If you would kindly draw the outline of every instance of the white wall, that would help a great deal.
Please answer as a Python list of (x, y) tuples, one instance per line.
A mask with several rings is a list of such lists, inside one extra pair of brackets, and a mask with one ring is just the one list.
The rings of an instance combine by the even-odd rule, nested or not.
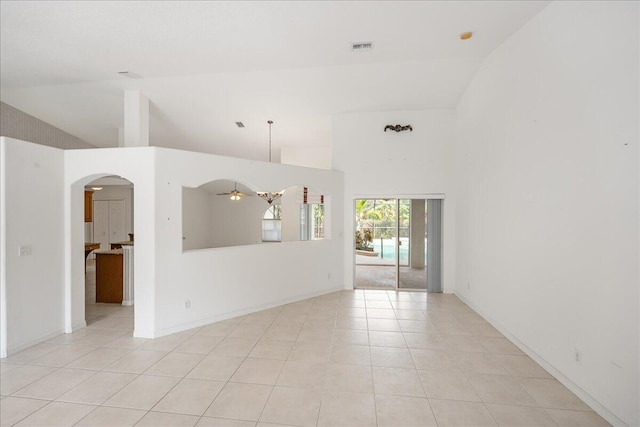
[[(134, 184), (135, 262), (135, 336), (151, 338), (279, 304), (342, 289), (343, 182), (341, 173), (149, 147), (77, 150), (66, 151), (3, 138), (1, 144), (1, 268), (1, 308), (2, 350), (16, 351), (63, 331), (70, 332), (84, 326), (84, 186), (95, 179), (110, 175), (122, 176)], [(276, 191), (303, 182), (327, 195), (327, 233), (332, 239), (308, 242), (287, 242), (276, 245), (255, 245), (182, 252), (182, 186), (193, 187), (227, 176), (236, 176), (244, 182), (261, 183), (259, 190)], [(17, 257), (17, 247), (30, 244), (33, 252), (31, 256)], [(184, 300), (191, 299), (191, 310), (184, 310)]]
[[(459, 178), (456, 230), (457, 244), (456, 293), (516, 341), (549, 370), (614, 424), (639, 425), (638, 362), (638, 280), (638, 2), (553, 2), (488, 57), (458, 105), (456, 172)], [(575, 361), (576, 350), (580, 353), (580, 362)]]
[[(382, 196), (417, 196), (432, 194), (444, 194), (443, 211), (443, 287), (445, 292), (453, 292), (455, 281), (453, 264), (454, 258), (454, 228), (455, 196), (453, 192), (452, 162), (455, 122), (455, 112), (451, 110), (425, 110), (421, 111), (397, 111), (347, 114), (334, 116), (332, 120), (332, 164), (334, 169), (344, 172), (345, 186), (345, 248), (345, 271), (344, 282), (346, 288), (353, 288), (353, 275), (354, 253), (353, 249), (354, 219), (355, 214), (353, 204), (354, 198)], [(412, 125), (413, 131), (396, 132), (390, 131), (384, 132), (384, 126), (391, 124)]]
[(329, 146), (283, 146), (280, 152), (280, 163), (285, 164), (314, 168), (325, 169), (331, 169), (331, 151)]
[[(67, 281), (67, 330), (73, 330), (84, 317), (84, 284), (82, 247), (83, 233), (83, 187), (92, 180), (104, 175), (120, 175), (133, 183), (135, 194), (134, 206), (135, 238), (135, 336), (157, 337), (239, 314), (342, 288), (342, 190), (342, 174), (333, 172), (150, 147), (65, 151), (65, 205), (68, 211), (65, 215), (66, 240), (65, 245)], [(329, 204), (330, 215), (337, 221), (326, 226), (334, 239), (320, 242), (292, 242), (276, 245), (256, 245), (182, 252), (182, 187), (197, 187), (205, 183), (233, 175), (243, 182), (261, 183), (258, 190), (279, 191), (301, 181), (335, 196), (337, 201)], [(184, 303), (188, 298), (191, 302), (191, 310), (185, 310)]]
[(182, 200), (182, 228), (183, 250), (191, 250), (207, 248), (212, 246), (211, 237), (211, 211), (212, 205), (210, 201), (210, 193), (203, 189), (183, 187)]
[(281, 209), (281, 241), (300, 241), (300, 206), (297, 202), (297, 194), (300, 187), (296, 186), (287, 189), (280, 201)]
[[(332, 291), (342, 289), (343, 206), (342, 173), (164, 149), (157, 149), (155, 233), (157, 253), (155, 261), (155, 310), (156, 314), (155, 335), (159, 336), (267, 307)], [(258, 191), (278, 191), (300, 183), (304, 183), (334, 197), (328, 201), (327, 208), (332, 221), (328, 226), (329, 239), (321, 241), (295, 242), (228, 247), (182, 252), (182, 186), (195, 187), (217, 179), (225, 179), (232, 176), (242, 182), (258, 186)], [(185, 300), (190, 300), (191, 308), (185, 309)]]
[(267, 204), (264, 200), (256, 196), (246, 196), (237, 201), (230, 200), (229, 196), (224, 196), (210, 195), (209, 202), (211, 206), (209, 219), (210, 223), (211, 235), (210, 239), (211, 247), (221, 247), (258, 244), (262, 244), (262, 217)]
[[(2, 261), (0, 267), (0, 357), (5, 357), (64, 332), (63, 293), (64, 289), (63, 214), (64, 155), (62, 150), (3, 137), (0, 139), (1, 189), (0, 217), (2, 222), (0, 252)], [(19, 246), (31, 246), (31, 255), (19, 256)]]

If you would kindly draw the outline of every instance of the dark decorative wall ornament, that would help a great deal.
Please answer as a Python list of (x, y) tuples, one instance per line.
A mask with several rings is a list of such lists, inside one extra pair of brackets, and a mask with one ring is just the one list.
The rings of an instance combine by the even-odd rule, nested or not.
[(403, 126), (398, 124), (396, 125), (389, 125), (385, 126), (384, 130), (385, 132), (388, 130), (392, 130), (396, 132), (407, 131), (405, 130), (413, 131), (413, 129), (411, 125), (405, 125)]

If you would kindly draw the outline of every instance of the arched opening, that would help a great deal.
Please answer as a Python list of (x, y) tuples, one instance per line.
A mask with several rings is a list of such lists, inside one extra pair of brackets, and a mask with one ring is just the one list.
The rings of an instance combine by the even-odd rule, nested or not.
[(85, 318), (88, 326), (99, 326), (106, 323), (116, 329), (133, 330), (133, 284), (134, 210), (133, 201), (134, 197), (133, 184), (126, 179), (116, 176), (106, 176), (89, 182), (84, 188), (85, 290)]
[[(68, 190), (68, 205), (70, 219), (67, 252), (70, 257), (67, 265), (68, 276), (65, 294), (65, 332), (72, 332), (84, 326), (91, 328), (112, 330), (107, 335), (114, 336), (132, 336), (134, 327), (134, 259), (133, 253), (134, 231), (134, 183), (121, 176), (105, 173), (88, 176), (74, 182)], [(84, 243), (84, 252), (80, 252), (81, 243)]]
[(249, 186), (237, 180), (223, 179), (218, 179), (206, 183), (194, 188), (190, 187), (182, 187), (182, 245), (183, 251), (188, 251), (202, 249), (258, 244), (262, 243), (261, 220), (266, 203)]
[(278, 197), (272, 200), (262, 197), (248, 185), (236, 180), (219, 179), (194, 187), (182, 187), (182, 245), (183, 251), (261, 244), (263, 243), (320, 240), (325, 238), (325, 196), (305, 186), (300, 185), (292, 186), (278, 192)]

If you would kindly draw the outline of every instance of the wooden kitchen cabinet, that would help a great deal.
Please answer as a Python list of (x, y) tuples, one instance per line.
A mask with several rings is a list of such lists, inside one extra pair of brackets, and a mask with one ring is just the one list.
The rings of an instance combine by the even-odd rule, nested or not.
[(123, 301), (123, 249), (96, 252), (96, 303), (117, 303), (121, 304)]
[(84, 222), (92, 222), (93, 220), (93, 206), (92, 197), (93, 191), (85, 191), (84, 194), (84, 211), (85, 217)]

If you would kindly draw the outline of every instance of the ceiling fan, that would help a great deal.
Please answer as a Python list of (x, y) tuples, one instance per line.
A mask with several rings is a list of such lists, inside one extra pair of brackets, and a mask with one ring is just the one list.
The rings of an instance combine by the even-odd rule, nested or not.
[(230, 200), (237, 201), (241, 199), (241, 197), (248, 196), (252, 196), (249, 194), (243, 193), (237, 190), (237, 182), (234, 182), (234, 190), (230, 192), (218, 193), (216, 194), (219, 195), (226, 195), (230, 196)]

